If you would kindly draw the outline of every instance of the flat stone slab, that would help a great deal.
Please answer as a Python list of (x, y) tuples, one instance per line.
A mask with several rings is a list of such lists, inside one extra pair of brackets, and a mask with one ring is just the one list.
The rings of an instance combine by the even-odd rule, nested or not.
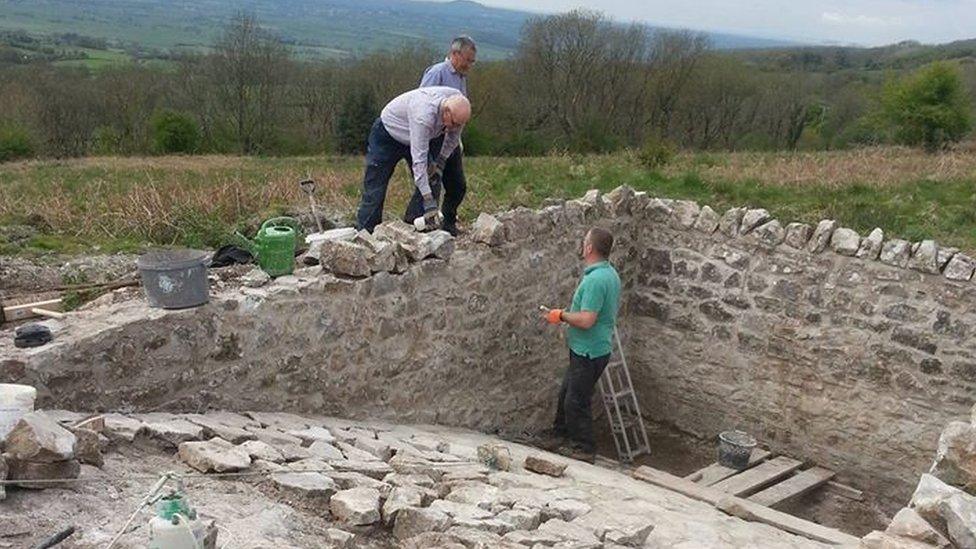
[(428, 508), (406, 507), (399, 510), (396, 517), (393, 533), (398, 540), (406, 540), (427, 532), (444, 532), (453, 524), (452, 519), (445, 513), (436, 509)]
[(13, 459), (38, 462), (52, 462), (68, 460), (74, 458), (75, 435), (58, 424), (54, 419), (43, 412), (32, 412), (22, 416), (7, 436), (4, 443), (4, 449)]
[(162, 442), (165, 446), (176, 447), (184, 442), (193, 441), (198, 441), (204, 438), (204, 430), (202, 426), (170, 414), (143, 414), (132, 416), (144, 422), (144, 428), (142, 432), (152, 439)]
[(332, 479), (320, 473), (314, 472), (280, 472), (271, 474), (271, 480), (279, 490), (298, 497), (328, 501), (338, 491), (338, 487)]
[(259, 459), (277, 463), (285, 462), (285, 458), (281, 451), (274, 447), (260, 440), (247, 440), (237, 446), (250, 456), (253, 461)]
[(334, 517), (342, 523), (355, 526), (365, 526), (379, 522), (381, 518), (380, 509), (380, 492), (373, 488), (361, 487), (340, 491), (334, 494), (330, 500), (330, 509)]
[(561, 477), (567, 468), (567, 464), (558, 462), (539, 456), (526, 456), (524, 465), (527, 470), (538, 473), (554, 477)]
[(239, 471), (246, 469), (251, 465), (251, 458), (248, 451), (219, 438), (214, 438), (207, 441), (190, 441), (181, 443), (178, 448), (178, 452), (180, 459), (196, 470), (205, 473), (217, 472), (216, 473)]

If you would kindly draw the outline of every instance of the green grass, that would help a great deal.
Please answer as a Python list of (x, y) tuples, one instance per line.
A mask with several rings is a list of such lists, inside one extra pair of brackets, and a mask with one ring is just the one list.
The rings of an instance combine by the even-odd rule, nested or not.
[[(361, 157), (249, 158), (215, 156), (132, 159), (97, 158), (68, 161), (44, 161), (0, 165), (0, 224), (32, 225), (39, 234), (25, 241), (5, 242), (0, 235), (0, 254), (22, 254), (133, 251), (149, 245), (215, 246), (229, 241), (235, 229), (251, 235), (262, 218), (287, 212), (305, 212), (308, 203), (295, 184), (309, 174), (319, 182), (317, 196), (322, 209), (351, 220), (360, 193)], [(799, 221), (813, 223), (829, 217), (864, 234), (878, 226), (889, 236), (917, 240), (932, 237), (944, 245), (976, 252), (976, 172), (965, 168), (960, 176), (918, 178), (914, 172), (874, 182), (860, 179), (863, 174), (851, 173), (846, 181), (787, 183), (756, 177), (736, 178), (741, 162), (760, 163), (781, 162), (772, 156), (745, 159), (735, 154), (686, 155), (663, 172), (643, 169), (629, 154), (599, 156), (558, 156), (539, 158), (465, 158), (469, 192), (461, 211), (462, 223), (471, 223), (480, 211), (498, 211), (517, 206), (537, 207), (547, 198), (575, 198), (594, 187), (607, 192), (624, 183), (653, 196), (695, 200), (720, 212), (732, 206), (764, 207), (784, 223)], [(412, 188), (408, 173), (402, 164), (390, 185), (387, 214), (392, 217), (400, 214)]]

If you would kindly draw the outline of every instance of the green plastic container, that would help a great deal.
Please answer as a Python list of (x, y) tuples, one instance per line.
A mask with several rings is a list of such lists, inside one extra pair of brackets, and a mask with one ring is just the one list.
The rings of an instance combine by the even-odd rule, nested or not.
[(265, 221), (262, 225), (253, 241), (245, 239), (252, 254), (256, 257), (259, 267), (272, 277), (291, 274), (294, 268), (298, 221), (290, 217), (277, 217)]

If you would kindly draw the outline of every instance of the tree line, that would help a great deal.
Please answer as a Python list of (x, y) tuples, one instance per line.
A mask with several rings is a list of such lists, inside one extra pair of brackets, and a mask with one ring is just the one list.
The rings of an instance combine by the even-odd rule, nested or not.
[[(831, 72), (777, 68), (742, 55), (712, 50), (705, 36), (686, 31), (648, 33), (642, 25), (621, 26), (594, 12), (578, 11), (529, 20), (513, 58), (476, 64), (468, 82), (475, 114), (465, 133), (466, 154), (535, 155), (558, 151), (586, 153), (645, 147), (721, 150), (835, 149), (865, 144), (904, 143), (939, 150), (965, 137), (970, 130), (976, 72), (971, 62), (941, 62), (902, 71), (836, 70)], [(387, 100), (417, 85), (424, 67), (443, 58), (443, 52), (430, 46), (378, 52), (354, 59), (315, 61), (301, 59), (253, 17), (244, 13), (231, 20), (208, 54), (178, 56), (164, 67), (133, 64), (94, 71), (42, 63), (0, 65), (0, 161), (17, 158), (186, 153), (225, 153), (285, 155), (362, 152), (368, 128)]]

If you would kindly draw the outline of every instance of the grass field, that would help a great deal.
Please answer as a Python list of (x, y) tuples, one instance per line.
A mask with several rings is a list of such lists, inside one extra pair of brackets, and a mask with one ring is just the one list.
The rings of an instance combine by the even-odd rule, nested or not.
[[(462, 223), (470, 223), (479, 211), (495, 211), (518, 205), (536, 206), (548, 197), (576, 198), (592, 187), (608, 190), (625, 183), (656, 196), (693, 199), (719, 210), (740, 205), (766, 208), (783, 221), (816, 221), (828, 217), (864, 233), (879, 225), (890, 235), (915, 240), (932, 237), (944, 244), (976, 252), (976, 153), (966, 150), (935, 156), (904, 149), (891, 148), (829, 153), (760, 153), (682, 154), (662, 170), (645, 170), (630, 154), (525, 158), (466, 158), (469, 193), (462, 210)], [(187, 157), (93, 158), (62, 161), (32, 161), (0, 165), (0, 225), (29, 225), (38, 231), (31, 239), (10, 243), (0, 234), (0, 254), (136, 250), (151, 245), (217, 246), (228, 241), (234, 230), (252, 233), (261, 218), (290, 211), (303, 211), (308, 205), (296, 182), (309, 174), (319, 182), (317, 197), (323, 209), (350, 220), (358, 199), (363, 159), (353, 157), (254, 158), (218, 156)], [(391, 217), (401, 213), (412, 185), (402, 164), (391, 185), (386, 211)]]

